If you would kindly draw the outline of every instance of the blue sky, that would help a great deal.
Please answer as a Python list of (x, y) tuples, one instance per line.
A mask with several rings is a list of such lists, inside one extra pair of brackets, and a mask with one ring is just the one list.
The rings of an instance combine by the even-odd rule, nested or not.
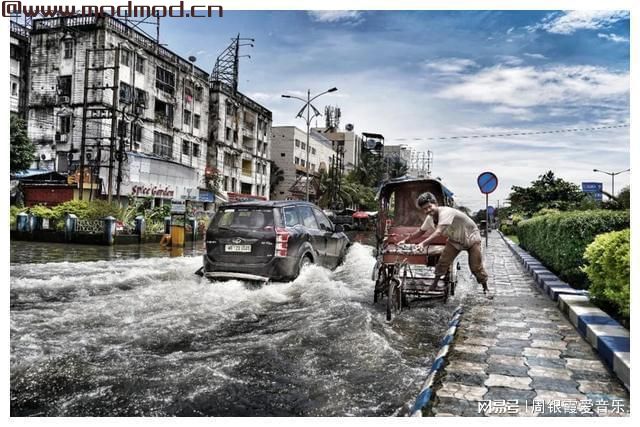
[[(251, 58), (241, 58), (239, 90), (273, 111), (273, 125), (295, 125), (304, 129), (304, 121), (294, 118), (301, 105), (279, 96), (284, 93), (303, 95), (309, 87), (314, 95), (336, 85), (340, 89), (317, 100), (315, 106), (336, 105), (342, 109), (342, 124), (353, 123), (356, 131), (383, 133), (389, 145), (403, 143), (422, 151), (431, 150), (434, 156), (433, 174), (442, 177), (458, 197), (458, 202), (475, 210), (484, 205), (484, 197), (477, 188), (476, 178), (481, 171), (494, 171), (501, 181), (498, 190), (489, 197), (492, 205), (506, 198), (512, 185), (525, 186), (548, 170), (579, 185), (581, 181), (603, 182), (609, 191), (611, 178), (591, 171), (595, 168), (614, 172), (630, 168), (629, 128), (490, 138), (427, 140), (440, 137), (499, 134), (629, 124), (629, 13), (621, 11), (288, 11), (226, 11), (223, 19), (163, 19), (160, 40), (181, 56), (196, 55), (199, 67), (211, 72), (216, 58), (236, 34), (255, 39), (255, 47), (242, 48)], [(616, 176), (616, 190), (629, 183), (629, 173)]]

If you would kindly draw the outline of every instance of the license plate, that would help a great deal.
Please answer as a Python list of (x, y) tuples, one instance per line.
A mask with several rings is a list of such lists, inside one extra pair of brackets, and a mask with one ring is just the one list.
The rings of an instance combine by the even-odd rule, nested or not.
[(251, 252), (251, 245), (225, 245), (225, 252), (240, 252), (247, 253)]

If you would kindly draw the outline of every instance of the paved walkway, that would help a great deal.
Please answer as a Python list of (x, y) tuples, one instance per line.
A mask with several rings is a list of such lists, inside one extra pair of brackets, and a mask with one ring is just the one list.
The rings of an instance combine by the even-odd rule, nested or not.
[(629, 416), (629, 394), (614, 374), (610, 372), (594, 350), (579, 334), (553, 301), (539, 291), (532, 277), (522, 267), (497, 232), (492, 232), (485, 256), (485, 265), (490, 276), (489, 286), (495, 294), (495, 299), (491, 301), (483, 297), (480, 291), (467, 297), (463, 305), (465, 310), (446, 364), (435, 385), (435, 395), (429, 413), (439, 416)]

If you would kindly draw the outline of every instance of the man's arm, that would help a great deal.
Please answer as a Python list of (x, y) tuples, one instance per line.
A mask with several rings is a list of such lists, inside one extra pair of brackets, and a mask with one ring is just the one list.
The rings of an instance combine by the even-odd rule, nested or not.
[(432, 241), (436, 238), (443, 235), (449, 225), (447, 224), (439, 224), (436, 228), (434, 232), (427, 237), (426, 239), (419, 243), (419, 245), (425, 247)]
[(424, 231), (419, 228), (414, 232), (412, 233), (407, 237), (397, 242), (396, 244), (399, 245), (403, 244), (425, 233), (425, 231)]

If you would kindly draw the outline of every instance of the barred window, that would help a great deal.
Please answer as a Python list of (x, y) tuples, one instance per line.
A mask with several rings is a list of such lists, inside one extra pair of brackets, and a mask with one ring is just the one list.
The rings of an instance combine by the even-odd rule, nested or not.
[(172, 158), (173, 144), (173, 138), (169, 135), (168, 135), (155, 131), (154, 134), (154, 140), (153, 153), (159, 156), (168, 158)]
[(175, 74), (170, 71), (158, 66), (156, 69), (156, 87), (161, 90), (169, 94), (173, 94), (175, 89)]

